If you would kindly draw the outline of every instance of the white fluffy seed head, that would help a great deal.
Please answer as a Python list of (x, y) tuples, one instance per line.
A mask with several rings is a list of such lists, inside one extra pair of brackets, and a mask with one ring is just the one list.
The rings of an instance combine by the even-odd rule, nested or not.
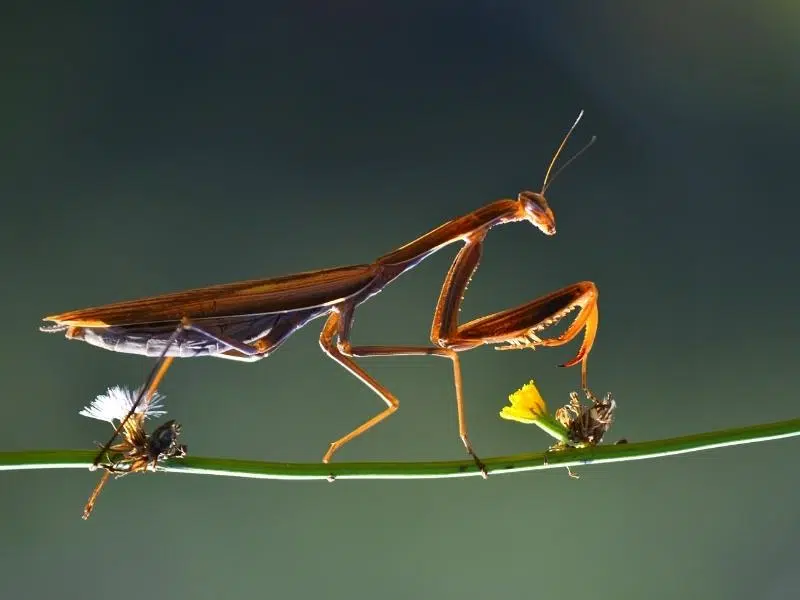
[[(83, 416), (113, 423), (114, 420), (120, 421), (128, 414), (142, 389), (131, 390), (120, 386), (109, 387), (105, 394), (98, 395), (89, 406), (85, 407), (78, 413)], [(168, 412), (162, 407), (165, 396), (156, 391), (153, 394), (149, 403), (141, 401), (134, 412), (144, 414), (145, 418), (159, 417), (164, 415)]]

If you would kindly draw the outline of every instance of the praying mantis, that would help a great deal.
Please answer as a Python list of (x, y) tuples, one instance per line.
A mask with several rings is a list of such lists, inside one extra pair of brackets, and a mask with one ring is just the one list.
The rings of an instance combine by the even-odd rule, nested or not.
[[(96, 466), (143, 398), (146, 403), (160, 384), (173, 359), (206, 356), (254, 363), (271, 355), (294, 333), (316, 318), (327, 317), (319, 338), (321, 350), (378, 395), (387, 407), (330, 445), (321, 460), (327, 464), (337, 450), (392, 415), (400, 407), (396, 396), (355, 361), (363, 357), (427, 355), (447, 358), (452, 362), (459, 435), (462, 444), (486, 478), (486, 469), (474, 451), (468, 434), (459, 352), (489, 344), (501, 350), (558, 346), (568, 343), (584, 330), (583, 340), (576, 356), (561, 366), (581, 365), (581, 386), (587, 390), (587, 360), (598, 330), (598, 289), (592, 281), (577, 282), (522, 305), (459, 324), (458, 315), (466, 288), (478, 266), (487, 234), (494, 226), (527, 221), (548, 237), (556, 234), (555, 216), (544, 195), (558, 172), (550, 179), (551, 170), (583, 114), (582, 110), (560, 143), (548, 167), (540, 192), (521, 191), (515, 199), (500, 199), (450, 221), (370, 263), (300, 273), (287, 276), (217, 285), (45, 316), (41, 332), (64, 332), (68, 339), (79, 340), (107, 350), (159, 358), (135, 404), (95, 460)], [(350, 341), (355, 309), (430, 256), (455, 242), (463, 243), (448, 271), (437, 302), (430, 332), (430, 346), (355, 345)], [(575, 310), (579, 311), (572, 322), (560, 335), (543, 338), (540, 334)], [(593, 138), (567, 165), (592, 143)]]

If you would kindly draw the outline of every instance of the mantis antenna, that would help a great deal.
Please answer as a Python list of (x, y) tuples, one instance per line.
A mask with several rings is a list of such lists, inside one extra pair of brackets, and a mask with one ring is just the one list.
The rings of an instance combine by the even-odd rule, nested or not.
[(560, 173), (575, 160), (580, 156), (595, 142), (597, 137), (593, 135), (589, 142), (586, 144), (563, 165), (561, 166), (549, 180), (546, 185), (543, 189), (541, 193), (544, 194), (545, 190), (552, 184)]
[[(571, 134), (580, 121), (584, 113), (582, 109), (576, 119), (562, 140), (551, 161), (546, 172), (544, 179), (541, 193), (544, 194), (547, 188), (552, 181), (549, 178), (551, 171)], [(575, 157), (569, 161), (570, 163)]]

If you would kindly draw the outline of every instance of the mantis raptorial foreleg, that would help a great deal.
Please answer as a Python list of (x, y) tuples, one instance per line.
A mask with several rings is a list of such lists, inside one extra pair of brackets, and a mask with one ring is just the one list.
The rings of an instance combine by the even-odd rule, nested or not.
[[(584, 329), (584, 337), (577, 355), (560, 366), (569, 367), (581, 363), (581, 384), (583, 389), (588, 389), (587, 376), (587, 361), (595, 340), (599, 321), (598, 290), (592, 281), (582, 281), (565, 287), (523, 305), (476, 319), (458, 327), (458, 341), (462, 343), (479, 340), (485, 344), (506, 344), (495, 349), (502, 350), (559, 346), (568, 343)], [(540, 334), (575, 310), (579, 311), (574, 320), (563, 333), (553, 338), (544, 337)]]
[[(458, 325), (458, 317), (466, 288), (478, 266), (482, 253), (483, 239), (467, 242), (457, 255), (447, 275), (436, 309), (431, 331), (431, 340), (441, 347), (462, 351), (481, 345), (506, 345), (496, 348), (502, 350), (559, 346), (570, 342), (585, 328), (585, 336), (579, 351), (575, 357), (562, 365), (566, 367), (582, 363), (582, 388), (588, 389), (586, 363), (595, 339), (599, 317), (597, 303), (598, 291), (594, 282), (586, 281), (570, 285), (525, 304), (476, 319), (462, 325)], [(553, 338), (541, 337), (540, 333), (557, 323), (575, 309), (579, 311), (575, 319), (563, 333)]]

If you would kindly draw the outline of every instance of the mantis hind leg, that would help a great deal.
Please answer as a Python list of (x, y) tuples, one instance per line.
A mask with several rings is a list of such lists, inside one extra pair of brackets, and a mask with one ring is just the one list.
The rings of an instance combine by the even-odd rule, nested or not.
[(270, 344), (262, 339), (251, 345), (234, 339), (230, 339), (215, 335), (194, 324), (190, 319), (184, 318), (168, 339), (154, 366), (151, 370), (141, 391), (128, 412), (115, 429), (114, 433), (107, 443), (100, 450), (92, 463), (96, 468), (104, 456), (109, 450), (124, 426), (140, 405), (147, 405), (163, 379), (167, 371), (175, 358), (167, 355), (170, 348), (178, 339), (181, 333), (185, 331), (193, 331), (230, 348), (225, 354), (234, 353), (235, 356), (226, 356), (226, 358), (238, 358), (242, 360), (257, 360), (264, 357), (270, 348)]
[(183, 321), (175, 330), (169, 338), (155, 364), (151, 370), (144, 385), (138, 395), (125, 417), (121, 419), (112, 436), (104, 446), (100, 449), (93, 462), (93, 466), (97, 467), (104, 456), (109, 450), (127, 422), (136, 411), (141, 404), (147, 405), (151, 401), (152, 397), (173, 361), (173, 357), (167, 356), (167, 353), (172, 344), (177, 340), (179, 335), (184, 329)]

